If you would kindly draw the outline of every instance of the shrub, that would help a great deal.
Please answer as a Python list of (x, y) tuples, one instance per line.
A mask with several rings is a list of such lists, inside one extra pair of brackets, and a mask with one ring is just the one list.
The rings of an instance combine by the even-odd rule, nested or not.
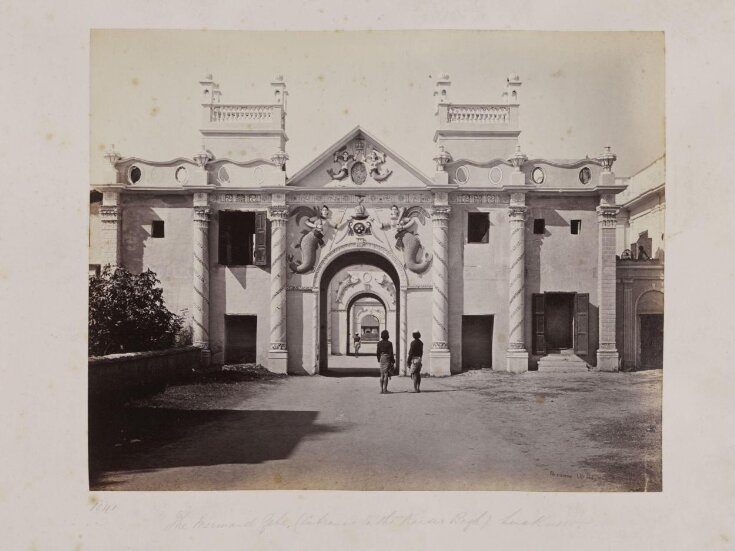
[(160, 283), (155, 273), (149, 269), (136, 276), (124, 268), (106, 266), (99, 275), (91, 276), (89, 282), (89, 354), (95, 356), (117, 353), (145, 351), (162, 349), (174, 346), (182, 326), (182, 319), (166, 308)]

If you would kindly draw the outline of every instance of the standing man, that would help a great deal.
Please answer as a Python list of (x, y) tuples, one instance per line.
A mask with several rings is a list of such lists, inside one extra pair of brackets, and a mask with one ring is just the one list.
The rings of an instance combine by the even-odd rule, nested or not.
[(381, 334), (381, 339), (377, 345), (377, 358), (379, 363), (380, 373), (381, 393), (388, 393), (388, 382), (395, 362), (393, 346), (389, 339), (389, 333), (387, 330), (383, 330)]
[(361, 345), (361, 339), (358, 333), (355, 333), (353, 338), (354, 352), (356, 358), (358, 357), (358, 353)]
[(423, 350), (423, 343), (420, 339), (421, 335), (417, 329), (412, 335), (414, 339), (411, 343), (407, 358), (407, 364), (410, 370), (410, 375), (414, 385), (414, 392), (420, 393), (421, 374)]

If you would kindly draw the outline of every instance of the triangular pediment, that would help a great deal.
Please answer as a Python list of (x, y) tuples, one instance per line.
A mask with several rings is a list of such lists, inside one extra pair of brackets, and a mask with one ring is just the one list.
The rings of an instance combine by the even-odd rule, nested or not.
[(413, 187), (422, 188), (432, 183), (430, 179), (367, 131), (357, 126), (299, 171), (287, 181), (287, 186), (312, 189), (321, 188), (383, 189)]

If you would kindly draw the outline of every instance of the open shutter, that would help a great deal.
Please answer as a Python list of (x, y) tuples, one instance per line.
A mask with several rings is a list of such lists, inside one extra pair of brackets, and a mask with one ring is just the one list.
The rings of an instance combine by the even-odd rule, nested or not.
[(545, 299), (544, 294), (533, 294), (532, 297), (533, 323), (533, 353), (537, 355), (542, 355), (546, 354), (545, 334)]
[(575, 295), (574, 316), (574, 352), (578, 355), (587, 355), (589, 347), (589, 294), (585, 293), (579, 293)]
[(255, 243), (253, 253), (253, 263), (258, 266), (265, 266), (268, 264), (267, 245), (267, 227), (268, 229), (266, 212), (257, 212), (255, 215)]

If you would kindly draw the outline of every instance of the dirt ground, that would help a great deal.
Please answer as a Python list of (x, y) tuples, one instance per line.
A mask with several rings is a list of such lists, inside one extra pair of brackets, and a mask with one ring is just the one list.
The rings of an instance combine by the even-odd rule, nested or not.
[(129, 404), (123, 408), (90, 411), (90, 485), (94, 490), (226, 490), (259, 489), (426, 490), (619, 491), (661, 491), (661, 406), (662, 372), (555, 374), (531, 372), (519, 375), (480, 370), (446, 378), (424, 378), (421, 394), (412, 394), (410, 378), (393, 377), (388, 395), (380, 395), (376, 376), (254, 377), (232, 371), (189, 384), (170, 388), (164, 392)]

